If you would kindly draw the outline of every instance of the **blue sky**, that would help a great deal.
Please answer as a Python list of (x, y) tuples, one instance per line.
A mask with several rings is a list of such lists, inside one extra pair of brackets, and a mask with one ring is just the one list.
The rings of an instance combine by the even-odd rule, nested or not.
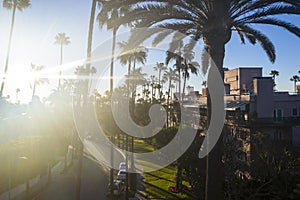
[[(30, 98), (31, 91), (29, 85), (30, 79), (28, 72), (31, 63), (38, 65), (44, 65), (48, 71), (50, 76), (54, 76), (58, 74), (59, 52), (59, 47), (54, 44), (54, 38), (57, 33), (65, 33), (71, 38), (71, 44), (64, 48), (64, 52), (63, 63), (70, 63), (83, 59), (86, 54), (87, 35), (91, 3), (91, 1), (81, 0), (71, 0), (49, 1), (31, 0), (32, 6), (21, 13), (17, 11), (9, 67), (9, 72), (14, 74), (15, 79), (6, 85), (6, 94), (10, 94), (12, 102), (14, 99), (16, 87), (21, 89), (20, 98), (24, 100)], [(268, 75), (273, 68), (277, 70), (281, 73), (277, 79), (278, 90), (293, 91), (293, 85), (289, 78), (300, 70), (300, 39), (284, 30), (280, 28), (274, 28), (270, 26), (261, 26), (260, 29), (267, 34), (274, 43), (277, 54), (277, 61), (273, 64), (271, 63), (259, 45), (241, 45), (235, 33), (231, 40), (226, 46), (226, 55), (224, 65), (231, 69), (241, 66), (256, 66), (263, 67), (264, 74)], [(9, 30), (11, 19), (11, 11), (4, 9), (1, 5), (0, 10), (0, 75), (3, 71), (3, 68), (6, 55)], [(99, 45), (111, 38), (111, 33), (104, 30), (100, 30), (97, 24), (95, 24), (93, 45), (94, 43), (94, 48)], [(44, 96), (57, 85), (57, 79), (53, 79), (48, 86), (37, 87), (37, 95)], [(191, 78), (191, 83), (197, 89), (201, 88), (202, 78)], [(300, 17), (284, 16), (285, 19), (299, 26), (300, 26)], [(74, 68), (62, 72), (66, 75), (71, 75)], [(119, 70), (126, 72), (126, 66)], [(163, 60), (158, 60), (158, 62), (163, 62)], [(125, 31), (123, 28), (120, 32)], [(110, 45), (107, 41), (105, 44)]]

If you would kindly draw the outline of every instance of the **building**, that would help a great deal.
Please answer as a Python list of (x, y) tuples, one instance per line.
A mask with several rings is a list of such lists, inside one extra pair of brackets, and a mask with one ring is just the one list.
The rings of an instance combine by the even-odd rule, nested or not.
[(256, 77), (262, 77), (262, 68), (253, 67), (241, 68), (242, 67), (231, 70), (225, 71), (224, 74), (224, 80), (225, 84), (228, 84), (230, 88), (230, 94), (235, 94), (239, 95), (249, 93), (253, 90), (253, 78)]
[[(229, 90), (225, 96), (226, 117), (224, 129), (226, 134), (223, 137), (223, 141), (226, 151), (223, 159), (233, 164), (228, 166), (229, 174), (235, 174), (243, 177), (247, 177), (254, 173), (255, 169), (260, 169), (258, 158), (258, 153), (265, 150), (257, 144), (259, 144), (257, 135), (262, 134), (267, 138), (270, 143), (274, 145), (274, 149), (279, 151), (285, 148), (298, 152), (300, 151), (300, 93), (294, 94), (290, 94), (287, 92), (274, 91), (272, 77), (262, 77), (262, 68), (246, 68), (238, 68), (231, 70), (225, 71), (224, 80), (225, 84), (229, 85)], [(206, 103), (206, 96), (202, 96), (199, 100), (201, 107)]]

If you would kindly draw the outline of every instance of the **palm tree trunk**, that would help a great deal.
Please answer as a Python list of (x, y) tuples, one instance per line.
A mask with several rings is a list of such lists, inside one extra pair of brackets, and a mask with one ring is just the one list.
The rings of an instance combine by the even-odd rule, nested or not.
[(161, 70), (159, 70), (159, 75), (158, 79), (159, 77), (158, 82), (159, 86), (158, 90), (159, 94), (159, 99), (161, 99), (161, 87), (162, 89), (161, 84)]
[(183, 85), (183, 90), (182, 94), (183, 92), (182, 97), (182, 102), (184, 99), (185, 93), (185, 89), (187, 77), (186, 73), (187, 75), (187, 73), (186, 71), (184, 75), (184, 78), (183, 82), (184, 80)]
[(179, 68), (178, 72), (179, 76), (178, 80), (178, 84), (179, 90), (178, 88), (179, 94), (178, 99), (180, 102), (181, 98), (181, 73)]
[[(92, 43), (93, 33), (95, 17), (96, 5), (97, 0), (92, 0), (92, 4), (90, 16), (89, 25), (88, 38), (87, 51), (86, 68), (86, 69), (89, 74), (87, 75), (90, 75), (91, 63), (91, 59)], [(90, 79), (89, 83), (87, 83), (87, 93), (88, 93), (91, 87), (92, 83), (92, 79)], [(88, 86), (89, 84), (90, 86), (89, 88)]]
[(117, 28), (114, 27), (113, 30), (113, 41), (112, 45), (111, 60), (110, 75), (110, 91), (112, 94), (113, 90), (113, 78), (114, 62), (115, 52), (116, 36)]
[(169, 127), (169, 114), (170, 116), (169, 112), (169, 108), (170, 96), (171, 82), (171, 77), (169, 80), (168, 94), (167, 101), (167, 113), (166, 111), (167, 115), (167, 127)]
[(36, 81), (34, 81), (33, 89), (32, 96), (32, 101), (33, 99), (35, 94), (36, 86)]
[(62, 73), (61, 69), (62, 61), (63, 49), (63, 45), (61, 42), (60, 51), (60, 66), (59, 77), (58, 88), (60, 91), (61, 81), (61, 73)]
[(9, 59), (10, 55), (10, 51), (11, 47), (12, 39), (13, 32), (15, 20), (16, 6), (15, 2), (14, 4), (12, 14), (12, 20), (10, 30), (8, 45), (6, 60), (5, 65), (3, 79), (1, 86), (0, 97), (4, 96), (3, 95), (3, 93), (5, 82), (5, 77), (7, 73), (8, 69)]
[[(206, 158), (206, 176), (205, 199), (207, 200), (224, 199), (223, 194), (223, 185), (224, 179), (222, 159), (222, 137), (223, 133), (214, 147)], [(225, 44), (222, 42), (216, 40), (211, 42), (207, 40), (208, 52), (211, 57), (211, 62), (211, 66), (217, 66), (218, 69), (223, 80), (224, 79), (223, 66), (223, 62), (225, 54)], [(209, 92), (208, 90), (207, 101), (207, 123), (209, 128), (211, 114), (211, 101)], [(210, 142), (209, 137), (207, 134), (208, 146)]]

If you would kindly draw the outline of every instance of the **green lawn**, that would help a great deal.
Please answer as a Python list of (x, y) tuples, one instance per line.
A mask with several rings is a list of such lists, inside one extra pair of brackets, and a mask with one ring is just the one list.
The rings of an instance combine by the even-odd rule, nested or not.
[[(169, 187), (175, 184), (176, 169), (175, 165), (171, 165), (157, 171), (153, 171), (148, 173), (144, 173), (146, 191), (146, 195), (150, 198), (161, 199), (190, 199), (192, 198), (183, 193), (173, 193), (169, 191)], [(148, 144), (142, 140), (135, 140), (135, 152), (143, 153), (146, 152), (154, 151), (155, 149), (154, 147)], [(142, 163), (145, 165), (155, 165), (152, 163)], [(187, 186), (188, 186), (188, 183), (182, 183)]]

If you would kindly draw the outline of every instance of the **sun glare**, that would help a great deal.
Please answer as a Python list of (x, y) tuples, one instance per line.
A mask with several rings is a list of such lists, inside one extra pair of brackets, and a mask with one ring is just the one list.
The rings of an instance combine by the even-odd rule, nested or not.
[(13, 65), (15, 66), (11, 66), (7, 74), (6, 78), (5, 89), (7, 91), (3, 91), (7, 94), (15, 94), (15, 96), (10, 96), (9, 99), (12, 102), (18, 102), (16, 101), (25, 102), (29, 102), (31, 99), (33, 83), (34, 83), (34, 79), (36, 75), (32, 72), (31, 72), (29, 67), (24, 67), (24, 65)]

